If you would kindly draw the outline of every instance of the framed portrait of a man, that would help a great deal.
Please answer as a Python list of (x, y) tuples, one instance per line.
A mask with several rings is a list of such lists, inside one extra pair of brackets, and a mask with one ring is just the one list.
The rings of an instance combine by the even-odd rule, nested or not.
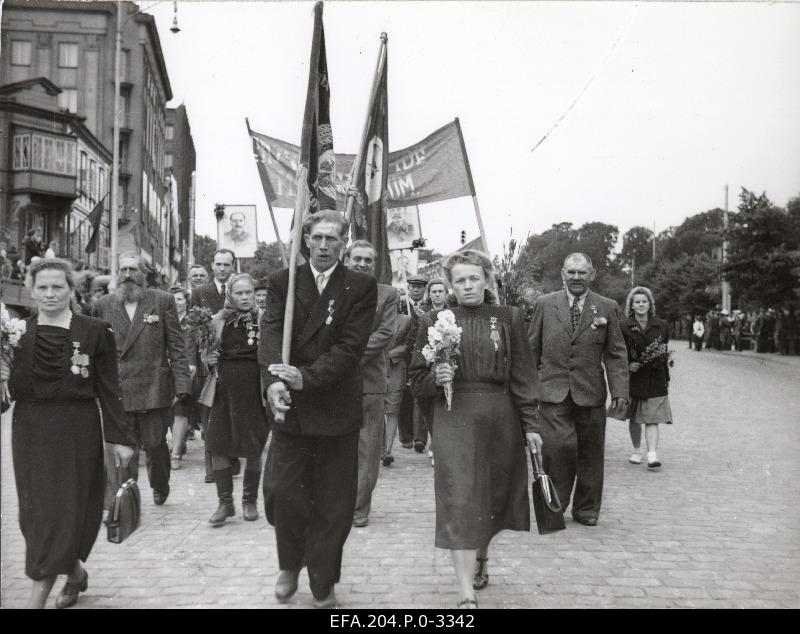
[(417, 274), (418, 270), (418, 251), (409, 249), (407, 250), (400, 250), (390, 251), (390, 259), (392, 270), (392, 278), (391, 285), (399, 288), (406, 288), (406, 277)]
[(253, 257), (258, 245), (256, 207), (255, 205), (224, 205), (224, 212), (217, 217), (217, 237), (218, 247), (231, 249), (235, 254), (237, 258), (241, 257), (248, 258)]
[(404, 249), (411, 249), (413, 242), (421, 237), (418, 208), (415, 206), (403, 207), (391, 208), (387, 210), (387, 241), (389, 250)]

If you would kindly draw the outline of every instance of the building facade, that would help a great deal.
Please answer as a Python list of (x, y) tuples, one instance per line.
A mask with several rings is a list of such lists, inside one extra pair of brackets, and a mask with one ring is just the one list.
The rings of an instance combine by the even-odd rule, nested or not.
[(0, 60), (0, 85), (41, 77), (47, 78), (60, 89), (58, 104), (65, 112), (77, 113), (84, 117), (86, 127), (106, 148), (113, 148), (115, 46), (117, 7), (122, 11), (120, 74), (121, 100), (118, 252), (135, 251), (168, 282), (170, 275), (169, 245), (164, 243), (164, 236), (169, 234), (172, 214), (168, 202), (170, 182), (165, 163), (166, 103), (173, 98), (154, 18), (131, 2), (83, 2), (39, 0), (35, 3), (5, 0), (2, 17), (2, 50), (10, 52)]
[[(0, 154), (0, 240), (4, 249), (14, 245), (19, 249), (28, 230), (42, 228), (43, 244), (56, 241), (56, 254), (103, 269), (108, 268), (109, 208), (107, 189), (112, 160), (111, 152), (88, 130), (82, 117), (63, 110), (60, 106), (62, 91), (46, 78), (37, 78), (0, 86), (0, 131), (7, 142)], [(97, 251), (90, 255), (84, 253), (93, 229), (88, 219), (89, 215), (99, 204), (102, 211)]]
[(182, 280), (186, 278), (189, 259), (188, 247), (189, 243), (190, 219), (193, 213), (192, 204), (192, 176), (196, 169), (196, 155), (187, 112), (185, 105), (182, 104), (176, 108), (168, 108), (167, 112), (165, 165), (168, 174), (174, 179), (175, 187), (173, 191), (172, 202), (176, 207), (179, 220), (178, 239), (170, 244), (170, 248), (177, 252), (173, 257), (173, 262), (180, 255), (179, 275)]

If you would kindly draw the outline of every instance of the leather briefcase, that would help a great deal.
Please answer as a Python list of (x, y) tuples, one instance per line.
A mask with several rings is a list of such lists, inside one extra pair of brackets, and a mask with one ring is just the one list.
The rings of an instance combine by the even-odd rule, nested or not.
[(137, 481), (130, 479), (121, 485), (116, 494), (106, 522), (108, 542), (121, 543), (131, 535), (140, 525), (140, 495)]
[(532, 495), (535, 515), (539, 534), (546, 534), (562, 530), (566, 528), (562, 507), (555, 487), (551, 479), (543, 470), (539, 453), (530, 453), (533, 467), (534, 480), (532, 486)]

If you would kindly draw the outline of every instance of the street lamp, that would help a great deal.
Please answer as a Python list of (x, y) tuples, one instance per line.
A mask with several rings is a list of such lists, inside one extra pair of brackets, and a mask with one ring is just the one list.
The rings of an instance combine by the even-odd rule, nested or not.
[(177, 15), (177, 2), (175, 1), (173, 2), (174, 8), (174, 16), (172, 25), (170, 29), (172, 33), (176, 34), (181, 31), (178, 26)]
[[(116, 8), (116, 28), (114, 74), (114, 102), (112, 171), (111, 194), (110, 227), (111, 234), (110, 255), (110, 276), (109, 289), (115, 289), (117, 284), (118, 218), (119, 190), (119, 165), (120, 115), (121, 55), (122, 27), (131, 18), (161, 2), (156, 2), (129, 15), (123, 24), (122, 17), (123, 1), (118, 1)], [(176, 33), (180, 30), (177, 26), (177, 6), (174, 2), (175, 15), (171, 32)]]

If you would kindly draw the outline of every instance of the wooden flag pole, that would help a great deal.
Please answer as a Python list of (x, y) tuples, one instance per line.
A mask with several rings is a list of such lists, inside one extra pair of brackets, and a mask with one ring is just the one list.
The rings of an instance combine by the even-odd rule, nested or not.
[(465, 146), (463, 135), (458, 117), (456, 117), (455, 122), (458, 133), (462, 154), (470, 188), (472, 194), (472, 198), (480, 233), (484, 252), (490, 256), (484, 227), (477, 198), (470, 166)]
[(352, 167), (348, 181), (345, 215), (346, 221), (350, 222), (352, 215), (355, 196), (351, 191), (360, 168), (361, 163), (364, 158), (364, 148), (366, 144), (371, 120), (371, 109), (380, 85), (380, 80), (385, 62), (388, 37), (384, 31), (380, 36), (381, 42), (377, 64), (369, 99), (367, 105), (367, 112), (360, 142), (358, 147), (357, 154)]
[[(266, 191), (265, 192), (265, 197), (270, 215), (273, 227), (279, 247), (282, 263), (284, 267), (288, 267), (288, 261), (284, 245), (281, 239), (276, 221), (275, 215)], [(249, 119), (245, 117), (246, 126), (252, 143), (253, 140), (249, 123)], [(261, 160), (257, 157), (257, 161)]]

